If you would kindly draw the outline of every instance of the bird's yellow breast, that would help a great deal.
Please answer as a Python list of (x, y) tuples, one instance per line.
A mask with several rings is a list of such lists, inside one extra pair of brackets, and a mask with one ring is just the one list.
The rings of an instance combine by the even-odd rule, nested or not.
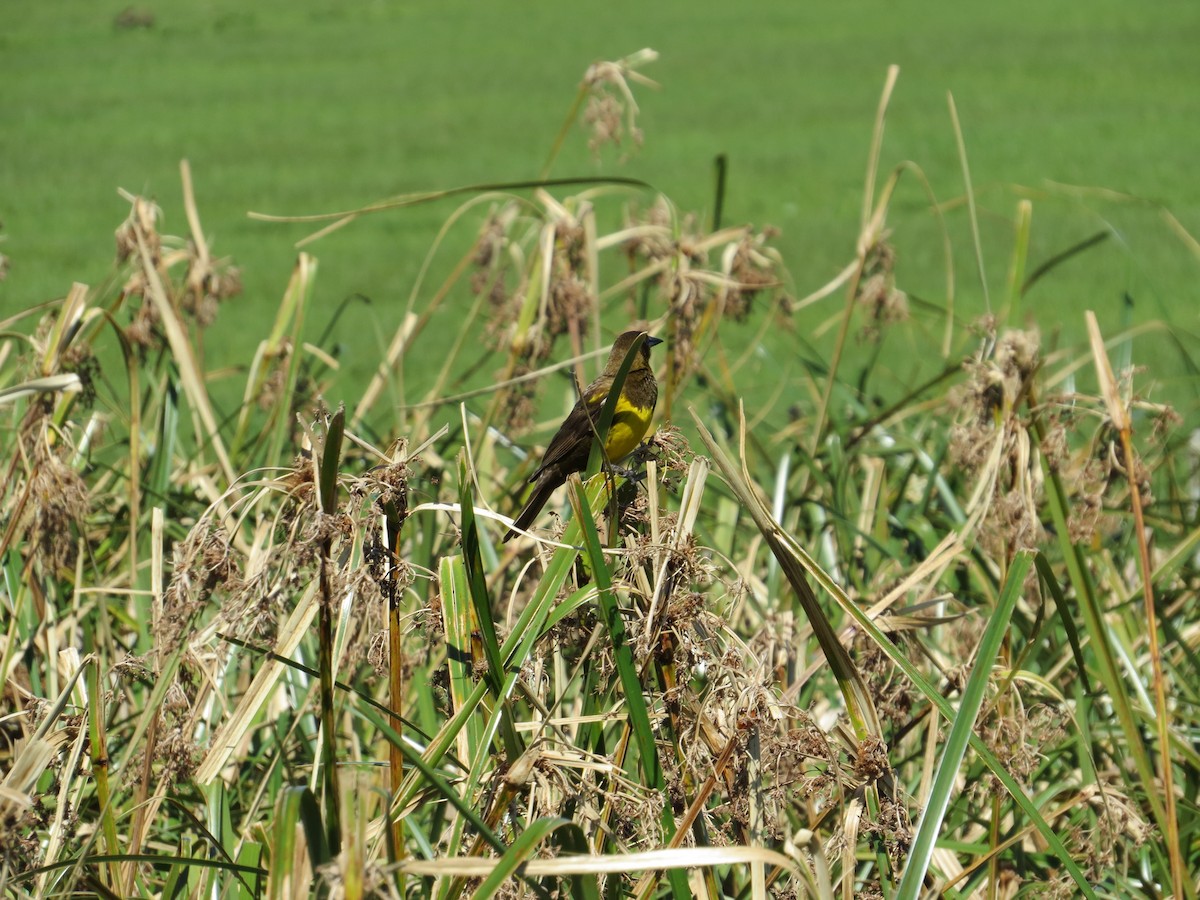
[(653, 414), (653, 407), (636, 407), (624, 396), (619, 397), (605, 444), (605, 454), (610, 462), (617, 462), (632, 452), (644, 438)]

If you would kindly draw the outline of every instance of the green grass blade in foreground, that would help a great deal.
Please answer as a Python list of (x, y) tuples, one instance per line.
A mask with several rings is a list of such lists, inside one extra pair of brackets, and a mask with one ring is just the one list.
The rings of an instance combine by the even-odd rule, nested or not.
[(1059, 584), (1049, 561), (1044, 554), (1038, 554), (1034, 562), (1043, 583), (1055, 602), (1056, 612), (1071, 651), (1085, 694), (1091, 696), (1093, 691), (1087, 671), (1083, 650), (1078, 631), (1061, 585)]
[(916, 900), (920, 892), (968, 743), (984, 700), (994, 663), (1008, 628), (1013, 610), (1020, 596), (1033, 556), (1031, 551), (1021, 551), (1016, 556), (1006, 578), (1003, 589), (978, 647), (975, 662), (964, 689), (948, 738), (943, 746), (941, 759), (923, 812), (898, 891), (897, 900)]
[[(795, 540), (774, 523), (771, 527), (781, 542), (780, 550), (793, 556), (904, 674), (921, 694), (936, 707), (947, 721), (954, 721), (955, 711), (951, 705), (861, 608), (849, 598), (840, 587)], [(971, 733), (969, 737), (970, 746), (1001, 783), (1033, 824), (1076, 883), (1082, 896), (1096, 898), (1083, 872), (1071, 857), (1064, 844), (1030, 798), (978, 735)], [(761, 502), (745, 482), (714, 438), (693, 411), (701, 436), (727, 480), (741, 485), (746, 497), (754, 501), (749, 507), (761, 511)]]
[[(1104, 688), (1125, 738), (1125, 753), (1132, 761), (1155, 821), (1164, 834), (1168, 833), (1165, 806), (1157, 792), (1158, 783), (1146, 743), (1142, 735), (1142, 726), (1151, 727), (1149, 716), (1136, 717), (1135, 710), (1142, 708), (1129, 697), (1129, 689), (1117, 666), (1104, 608), (1093, 583), (1083, 548), (1071, 539), (1068, 524), (1069, 501), (1059, 475), (1042, 459), (1046, 473), (1045, 494), (1069, 579), (1075, 591), (1075, 607), (1082, 614), (1089, 641), (1090, 654), (1094, 659)], [(1040, 427), (1037, 432), (1040, 438), (1044, 436)]]
[(178, 401), (179, 397), (178, 374), (174, 367), (168, 367), (166, 372), (162, 403), (159, 413), (156, 442), (151, 456), (150, 469), (146, 476), (146, 490), (154, 505), (163, 505), (167, 512), (172, 512), (167, 503), (175, 451), (178, 443), (179, 415)]
[(284, 887), (290, 883), (294, 891), (296, 885), (290, 867), (295, 858), (296, 825), (301, 825), (304, 831), (308, 854), (313, 872), (330, 859), (319, 808), (315, 796), (307, 787), (290, 786), (281, 793), (276, 808), (273, 848), (269, 880), (271, 898), (280, 898), (291, 894), (284, 894)]
[(466, 577), (466, 586), (475, 611), (475, 618), (487, 663), (486, 678), (496, 699), (500, 700), (503, 677), (503, 667), (480, 550), (479, 538), (473, 506), (474, 498), (466, 454), (459, 455), (459, 493), (461, 516), (461, 540)]
[[(341, 825), (340, 804), (342, 800), (338, 778), (336, 732), (334, 713), (334, 647), (333, 614), (335, 601), (331, 575), (332, 537), (326, 528), (320, 538), (318, 628), (318, 662), (319, 674), (323, 796), (328, 843), (334, 855), (341, 852)], [(319, 452), (314, 446), (314, 459), (319, 465), (316, 477), (321, 515), (332, 517), (337, 511), (338, 475), (344, 437), (344, 408), (340, 408), (329, 418)]]
[[(579, 524), (572, 519), (563, 536), (564, 546), (557, 548), (539, 582), (532, 598), (519, 617), (501, 649), (501, 656), (509, 674), (509, 684), (513, 683), (523, 661), (529, 658), (533, 646), (543, 633), (559, 591), (574, 567), (579, 551), (574, 545), (579, 536)], [(422, 756), (428, 766), (438, 765), (460, 731), (475, 713), (476, 708), (487, 692), (487, 683), (477, 682), (466, 702), (432, 739)], [(420, 774), (414, 771), (407, 778), (398, 799), (401, 808), (409, 804), (420, 787)], [(605, 484), (601, 482), (589, 490), (589, 502), (593, 508), (603, 500)]]
[(337, 490), (338, 474), (345, 429), (345, 414), (343, 406), (337, 410), (329, 420), (320, 459), (319, 484), (319, 492), (321, 511), (328, 515), (333, 515), (337, 510)]
[(546, 628), (551, 628), (557, 624), (575, 613), (585, 606), (592, 600), (596, 590), (594, 585), (589, 584), (578, 589), (565, 598), (555, 607), (546, 623)]
[[(498, 730), (505, 728), (513, 729), (510, 699), (527, 661), (531, 659), (534, 644), (547, 629), (547, 622), (558, 594), (578, 555), (574, 548), (566, 547), (558, 550), (532, 601), (519, 618), (508, 643), (498, 651), (503, 663), (503, 679), (498, 692), (498, 699), (487, 712), (487, 721), (481, 725), (474, 753), (465, 761), (469, 768), (466, 780), (460, 786), (463, 797), (479, 796), (479, 789), (488, 770), (494, 766), (494, 755), (489, 752)], [(455, 822), (450, 840), (444, 846), (451, 855), (459, 853), (465, 822), (461, 817)], [(472, 712), (485, 703), (488, 681), (480, 681), (466, 704)], [(440, 896), (455, 896), (460, 887), (457, 882), (448, 882)], [(577, 540), (578, 524), (568, 525), (566, 537), (571, 540)], [(462, 722), (457, 714), (449, 727), (459, 734)], [(522, 636), (514, 652), (508, 652), (516, 635)], [(509, 766), (516, 765), (520, 757), (508, 756)], [(510, 817), (509, 826), (518, 829), (522, 826)], [(473, 715), (470, 721), (478, 723), (479, 718)]]
[(264, 462), (269, 465), (281, 459), (292, 428), (291, 412), (295, 407), (296, 388), (298, 383), (301, 354), (297, 349), (303, 346), (302, 338), (305, 312), (312, 294), (317, 270), (317, 260), (305, 253), (300, 253), (285, 293), (285, 305), (292, 310), (292, 351), (287, 355), (286, 362), (287, 368), (285, 384), (274, 406), (273, 418), (268, 431), (268, 444)]
[(384, 738), (399, 748), (426, 786), (445, 799), (478, 833), (497, 853), (502, 854), (508, 850), (505, 844), (483, 820), (473, 806), (466, 802), (442, 776), (438, 774), (416, 749), (403, 739), (378, 712), (368, 706), (354, 711), (377, 728)]
[[(646, 784), (659, 791), (663, 786), (663, 776), (639, 674), (627, 637), (624, 621), (612, 585), (612, 576), (604, 557), (595, 523), (578, 496), (579, 487), (576, 481), (570, 481), (570, 500), (576, 516), (583, 524), (583, 539), (597, 590), (597, 602), (601, 619), (604, 623), (613, 646), (615, 663), (626, 700), (635, 743), (638, 748), (641, 766)], [(627, 768), (627, 775), (636, 780), (636, 772)]]
[[(484, 900), (491, 897), (502, 888), (509, 878), (516, 875), (520, 866), (534, 855), (542, 843), (552, 836), (555, 831), (564, 828), (579, 828), (568, 819), (556, 818), (543, 818), (530, 823), (509, 849), (500, 859), (496, 866), (472, 896), (478, 900)], [(590, 876), (591, 888), (585, 892), (573, 890), (573, 896), (599, 897), (595, 876)], [(577, 876), (573, 881), (584, 881)]]
[(739, 473), (693, 409), (691, 413), (699, 429), (702, 438), (741, 504), (751, 515), (797, 596), (842, 693), (857, 738), (861, 741), (869, 735), (879, 735), (881, 731), (877, 713), (867, 687), (808, 583), (799, 557), (788, 548), (795, 543), (769, 512), (744, 471)]
[[(572, 475), (568, 482), (570, 499), (576, 521), (580, 523), (585, 547), (592, 569), (592, 576), (596, 584), (600, 616), (608, 631), (621, 684), (646, 784), (659, 793), (663, 801), (661, 819), (665, 834), (675, 834), (676, 828), (669, 799), (666, 794), (663, 773), (638, 670), (627, 637), (623, 618), (613, 589), (611, 573), (605, 560), (596, 525), (586, 501), (578, 476)], [(685, 898), (690, 895), (686, 874), (683, 870), (671, 869), (667, 875), (676, 898)], [(627, 768), (627, 773), (632, 779), (636, 775)]]
[[(465, 567), (460, 556), (445, 556), (439, 562), (439, 580), (446, 647), (446, 659), (452, 708), (456, 713), (471, 707), (470, 698), (476, 687), (471, 658), (471, 634), (473, 630), (469, 606), (470, 598)], [(459, 746), (459, 756), (464, 760), (474, 759), (482, 736), (481, 721), (473, 716), (467, 721), (465, 746)]]
[[(459, 456), (459, 464), (462, 554), (467, 576), (467, 585), (475, 612), (476, 623), (487, 662), (485, 677), (493, 692), (498, 709), (507, 702), (504, 692), (505, 668), (495, 628), (481, 552), (479, 536), (473, 505), (473, 481), (468, 470), (466, 452)], [(525, 749), (513, 726), (510, 715), (503, 714), (499, 722), (499, 730), (510, 763), (518, 759)]]
[[(110, 853), (117, 853), (120, 849), (112, 800), (114, 792), (111, 777), (111, 758), (108, 751), (106, 695), (101, 689), (102, 682), (99, 661), (94, 655), (88, 659), (88, 698), (87, 721), (89, 733), (89, 752), (91, 757), (96, 801), (99, 807), (100, 824), (106, 850)], [(120, 884), (118, 868), (112, 865), (106, 883), (115, 889)]]
[[(581, 827), (573, 821), (553, 831), (549, 838), (550, 843), (560, 850), (559, 858), (569, 855), (586, 856), (590, 851), (586, 837)], [(600, 900), (599, 882), (594, 873), (570, 875), (569, 893), (573, 900)]]

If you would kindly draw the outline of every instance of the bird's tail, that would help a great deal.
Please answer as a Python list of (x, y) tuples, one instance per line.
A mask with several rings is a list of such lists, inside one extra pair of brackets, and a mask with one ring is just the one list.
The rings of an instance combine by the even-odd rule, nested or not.
[(539, 478), (528, 501), (504, 537), (502, 542), (507, 542), (518, 534), (520, 530), (527, 530), (547, 502), (554, 491), (561, 482), (553, 478)]

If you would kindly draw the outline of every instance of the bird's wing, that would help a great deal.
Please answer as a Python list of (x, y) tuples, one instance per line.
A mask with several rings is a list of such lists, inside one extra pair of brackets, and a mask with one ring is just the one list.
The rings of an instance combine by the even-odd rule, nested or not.
[[(584, 395), (574, 406), (547, 447), (538, 469), (529, 480), (534, 482), (544, 470), (555, 467), (564, 467), (564, 472), (580, 470), (586, 467), (595, 428), (598, 424), (601, 411), (608, 392), (606, 386), (589, 385)], [(576, 468), (570, 468), (573, 462)]]

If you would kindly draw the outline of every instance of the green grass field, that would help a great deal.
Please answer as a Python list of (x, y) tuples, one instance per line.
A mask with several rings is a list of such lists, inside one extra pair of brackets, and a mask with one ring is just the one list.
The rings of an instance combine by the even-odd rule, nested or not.
[[(1016, 201), (1034, 199), (1030, 268), (1100, 229), (1116, 238), (1069, 262), (1033, 294), (1043, 328), (1080, 340), (1084, 308), (1095, 308), (1110, 331), (1126, 324), (1123, 294), (1134, 299), (1133, 322), (1168, 316), (1185, 337), (1195, 333), (1198, 263), (1152, 208), (1047, 189), (1048, 182), (1106, 188), (1168, 207), (1191, 234), (1200, 233), (1200, 184), (1194, 165), (1200, 104), (1194, 46), (1200, 15), (1190, 2), (1162, 3), (1147, 11), (1109, 0), (1075, 8), (1031, 2), (995, 7), (941, 3), (758, 4), (750, 15), (721, 4), (616, 2), (578, 10), (568, 4), (366, 4), (345, 8), (313, 3), (156, 3), (150, 30), (115, 30), (118, 5), (72, 2), (36, 5), (11, 18), (0, 41), (6, 83), (0, 135), (0, 214), (12, 270), (0, 289), (0, 312), (9, 313), (65, 293), (72, 281), (101, 282), (112, 231), (126, 214), (117, 187), (160, 198), (169, 232), (184, 234), (177, 165), (190, 158), (205, 229), (242, 268), (247, 291), (224, 310), (229, 338), (209, 353), (209, 368), (246, 364), (262, 322), (282, 293), (303, 228), (248, 221), (245, 212), (310, 213), (352, 208), (391, 194), (536, 177), (587, 64), (652, 46), (662, 57), (648, 72), (663, 90), (638, 92), (646, 147), (621, 167), (611, 152), (597, 166), (579, 129), (571, 135), (553, 175), (622, 174), (647, 180), (686, 210), (711, 211), (714, 155), (728, 153), (731, 169), (725, 219), (781, 227), (780, 246), (800, 297), (830, 279), (853, 256), (871, 123), (888, 63), (902, 66), (887, 125), (883, 169), (908, 158), (921, 166), (948, 212), (960, 289), (958, 308), (968, 320), (984, 310), (962, 203), (963, 185), (945, 95), (955, 93), (978, 197), (988, 279), (994, 295), (1005, 283)], [(309, 248), (319, 259), (318, 308), (309, 335), (325, 326), (322, 313), (357, 295), (334, 334), (348, 370), (338, 389), (354, 396), (376, 356), (361, 336), (391, 333), (437, 227), (454, 207), (447, 203), (372, 217)], [(921, 187), (907, 178), (893, 207), (900, 287), (935, 305), (946, 299), (940, 234)], [(1177, 403), (1189, 397), (1177, 351), (1159, 336), (1141, 337), (1134, 359), (1152, 359)], [(887, 348), (903, 381), (915, 378), (926, 354), (919, 339)], [(799, 319), (800, 330), (814, 330), (840, 302), (834, 298)], [(466, 247), (478, 224), (469, 219), (452, 246)], [(445, 327), (452, 327), (462, 303), (445, 308)]]

